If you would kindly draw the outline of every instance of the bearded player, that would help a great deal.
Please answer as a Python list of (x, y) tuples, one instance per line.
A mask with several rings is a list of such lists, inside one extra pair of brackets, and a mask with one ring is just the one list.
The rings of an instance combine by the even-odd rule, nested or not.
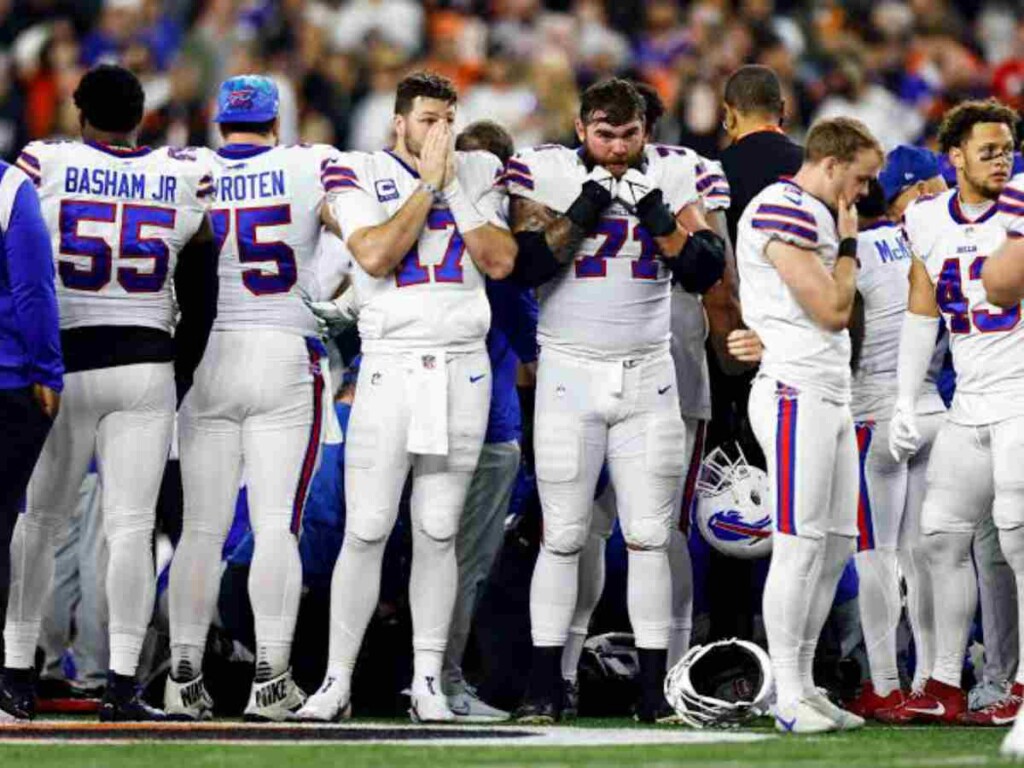
[(595, 487), (606, 458), (629, 554), (628, 606), (639, 655), (643, 691), (636, 715), (650, 723), (663, 708), (662, 686), (671, 619), (671, 584), (667, 551), (677, 497), (685, 469), (686, 428), (680, 416), (675, 372), (668, 347), (672, 279), (694, 292), (704, 292), (722, 278), (724, 243), (708, 229), (700, 211), (692, 166), (677, 155), (645, 155), (644, 101), (630, 82), (611, 78), (591, 86), (583, 95), (576, 130), (582, 145), (579, 151), (548, 144), (510, 159), (506, 174), (519, 253), (515, 277), (538, 288), (540, 311), (538, 338), (541, 345), (534, 434), (537, 477), (543, 512), (543, 539), (531, 586), (533, 657), (525, 702), (518, 712), (520, 721), (543, 723), (558, 720), (561, 713), (561, 658), (577, 598), (579, 554), (587, 540)]
[(491, 319), (483, 276), (499, 279), (510, 274), (517, 247), (503, 220), (504, 198), (500, 162), (487, 152), (455, 152), (452, 128), (458, 95), (448, 79), (424, 72), (408, 75), (398, 84), (393, 122), (397, 141), (393, 149), (341, 156), (350, 173), (330, 209), (352, 257), (363, 358), (357, 393), (346, 439), (346, 536), (333, 574), (329, 660), (325, 682), (298, 713), (301, 719), (332, 720), (348, 715), (352, 673), (366, 627), (377, 605), (385, 543), (397, 517), (400, 496), (410, 469), (414, 479), (411, 505), (413, 556), (410, 584), (414, 654), (411, 715), (415, 721), (453, 721), (441, 684), (442, 663), (458, 584), (454, 544), (463, 505), (485, 436), (491, 389), (489, 359), (484, 345)]

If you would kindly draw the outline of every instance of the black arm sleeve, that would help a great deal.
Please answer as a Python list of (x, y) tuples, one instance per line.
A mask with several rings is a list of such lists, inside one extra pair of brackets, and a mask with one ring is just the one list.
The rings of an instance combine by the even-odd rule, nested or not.
[(175, 377), (179, 404), (191, 385), (194, 372), (201, 360), (217, 311), (218, 289), (218, 254), (206, 220), (199, 231), (180, 253), (174, 275), (175, 292), (180, 314), (174, 338), (175, 346)]
[(717, 283), (723, 277), (725, 266), (725, 242), (721, 237), (709, 229), (702, 229), (689, 235), (681, 252), (674, 259), (665, 259), (673, 276), (673, 281), (682, 285), (683, 289), (689, 292), (703, 294)]
[(525, 231), (516, 233), (515, 237), (518, 247), (518, 254), (510, 278), (525, 287), (533, 288), (543, 284), (554, 276), (562, 265), (557, 261), (546, 240), (544, 232)]

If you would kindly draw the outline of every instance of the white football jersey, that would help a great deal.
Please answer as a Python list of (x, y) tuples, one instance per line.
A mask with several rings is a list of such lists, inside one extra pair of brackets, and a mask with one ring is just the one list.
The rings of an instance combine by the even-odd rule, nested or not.
[(35, 141), (27, 144), (16, 163), (38, 187), (43, 215), (53, 239), (57, 291), (62, 329), (100, 325), (125, 325), (149, 327), (171, 332), (174, 328), (175, 308), (172, 279), (180, 252), (199, 229), (215, 187), (210, 166), (196, 150), (167, 148), (128, 148), (73, 141)]
[[(671, 351), (675, 362), (681, 414), (687, 417), (702, 419), (711, 419), (711, 399), (707, 357), (705, 344), (708, 332), (707, 319), (700, 295), (684, 291), (681, 286), (675, 285), (672, 290), (671, 307)], [(660, 144), (648, 144), (646, 149), (647, 157), (676, 155), (693, 164), (696, 190), (706, 211), (725, 211), (732, 202), (730, 188), (720, 164), (703, 157), (690, 148)]]
[(779, 181), (765, 188), (749, 204), (738, 223), (736, 248), (743, 318), (748, 327), (757, 332), (765, 346), (760, 372), (790, 386), (813, 391), (835, 402), (846, 403), (850, 398), (850, 338), (847, 330), (829, 331), (818, 326), (799, 304), (765, 253), (770, 242), (778, 240), (815, 252), (829, 273), (834, 268), (838, 250), (838, 237), (835, 220), (829, 208), (820, 200), (789, 181)]
[(1006, 240), (1006, 222), (997, 214), (997, 206), (993, 205), (976, 220), (969, 220), (961, 208), (957, 192), (954, 188), (937, 196), (919, 198), (905, 212), (905, 229), (915, 256), (922, 260), (935, 288), (937, 302), (949, 335), (954, 367), (957, 373), (957, 386), (949, 417), (955, 422), (966, 425), (985, 425), (1024, 414), (1024, 324), (1020, 323), (1021, 306), (1003, 310), (987, 302), (981, 278), (984, 260)]
[(318, 325), (303, 299), (318, 300), (320, 291), (317, 276), (318, 241), (321, 235), (320, 210), (326, 194), (348, 184), (347, 170), (336, 163), (340, 152), (326, 145), (269, 146), (234, 144), (207, 152), (215, 169), (216, 201), (210, 212), (216, 242), (219, 247), (219, 298), (214, 330), (274, 329), (305, 335), (316, 335)]
[[(620, 201), (615, 200), (604, 212), (595, 235), (581, 242), (575, 262), (538, 289), (539, 312), (538, 337), (539, 345), (557, 348), (570, 353), (605, 359), (633, 357), (668, 348), (670, 333), (670, 272), (659, 258), (654, 240)], [(521, 152), (509, 161), (505, 178), (510, 194), (536, 201), (559, 213), (564, 213), (578, 196), (589, 172), (578, 151), (557, 145), (544, 145)], [(645, 172), (662, 191), (666, 202), (674, 213), (697, 200), (692, 164), (679, 155), (648, 153)]]
[[(376, 351), (443, 348), (454, 351), (472, 351), (483, 349), (490, 324), (490, 309), (484, 287), (484, 276), (466, 252), (465, 244), (446, 205), (439, 201), (433, 206), (418, 241), (392, 274), (382, 278), (371, 277), (354, 260), (352, 274), (359, 305), (359, 329), (365, 351)], [(344, 153), (340, 162), (350, 170), (352, 184), (338, 190), (330, 205), (346, 241), (359, 229), (382, 224), (393, 216), (420, 185), (418, 173), (392, 152), (387, 150), (370, 153)], [(501, 162), (489, 152), (457, 152), (457, 174), (464, 192), (487, 222), (507, 229), (503, 212), (504, 187), (500, 182)]]
[[(899, 342), (908, 300), (908, 278), (912, 254), (904, 232), (898, 224), (888, 221), (879, 222), (862, 230), (858, 237), (858, 256), (860, 267), (857, 278), (857, 288), (864, 305), (864, 336), (858, 368), (853, 380), (851, 409), (856, 420), (861, 421), (890, 419), (896, 398)], [(944, 340), (937, 345), (932, 365), (917, 402), (917, 412), (924, 415), (946, 410), (936, 387), (937, 374), (941, 367), (946, 345)]]

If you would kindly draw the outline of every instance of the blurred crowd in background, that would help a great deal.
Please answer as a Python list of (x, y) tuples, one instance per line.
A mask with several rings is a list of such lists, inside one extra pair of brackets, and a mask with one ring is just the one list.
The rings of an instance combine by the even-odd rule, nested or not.
[(85, 67), (112, 60), (130, 67), (146, 85), (147, 109), (141, 143), (215, 145), (219, 139), (211, 127), (211, 97), (222, 78), (245, 72), (271, 73), (281, 89), (281, 141), (326, 142), (345, 149), (377, 150), (388, 142), (395, 83), (410, 69), (428, 67), (454, 79), (462, 96), (460, 123), (488, 116), (509, 128), (519, 146), (571, 140), (579, 90), (606, 74), (637, 76), (657, 87), (669, 109), (656, 138), (716, 157), (721, 141), (719, 96), (725, 76), (744, 63), (764, 63), (780, 74), (786, 93), (786, 128), (796, 138), (816, 117), (845, 114), (861, 118), (888, 148), (907, 142), (928, 143), (945, 108), (961, 99), (994, 95), (1019, 110), (1024, 104), (1024, 12), (1006, 0), (571, 0), (75, 0), (0, 0), (0, 155), (11, 161), (28, 140), (73, 135), (78, 131), (71, 94)]

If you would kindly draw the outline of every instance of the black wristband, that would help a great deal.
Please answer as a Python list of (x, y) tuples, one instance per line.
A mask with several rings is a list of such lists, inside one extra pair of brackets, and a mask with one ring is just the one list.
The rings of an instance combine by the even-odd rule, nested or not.
[(845, 237), (840, 241), (838, 251), (838, 257), (848, 257), (857, 260), (857, 238), (853, 237)]
[(611, 202), (611, 195), (609, 191), (591, 178), (583, 184), (580, 194), (565, 213), (566, 217), (585, 232), (590, 233), (596, 228), (603, 212)]
[(641, 224), (652, 237), (665, 237), (676, 231), (676, 220), (664, 203), (663, 194), (660, 189), (654, 188), (636, 203), (636, 213)]

